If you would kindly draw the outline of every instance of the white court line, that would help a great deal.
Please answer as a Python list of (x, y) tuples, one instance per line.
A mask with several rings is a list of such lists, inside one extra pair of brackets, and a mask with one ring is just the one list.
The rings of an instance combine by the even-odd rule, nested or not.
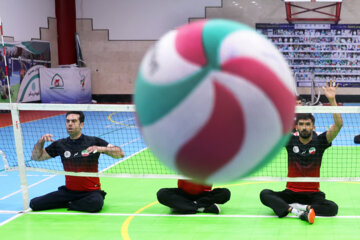
[(125, 146), (136, 141), (140, 140), (142, 138), (140, 137), (136, 138), (135, 138), (130, 141), (127, 142), (119, 146), (121, 147)]
[(50, 176), (54, 176), (54, 174), (49, 175), (45, 174), (44, 175), (40, 174), (27, 174), (27, 177), (41, 177), (45, 176), (43, 177), (47, 176), (46, 177)]
[(11, 221), (17, 218), (23, 214), (18, 214), (14, 216), (6, 220), (7, 221), (0, 222), (0, 226), (2, 226)]
[(143, 151), (147, 149), (147, 147), (144, 148), (140, 150), (141, 151), (136, 152), (125, 158), (120, 160), (121, 161), (118, 161), (104, 169), (99, 172), (101, 173), (111, 168), (121, 162), (123, 162), (135, 155), (142, 152)]
[[(39, 212), (27, 211), (26, 214), (43, 215), (81, 215), (104, 216), (120, 216), (153, 217), (180, 217), (201, 218), (205, 217), (226, 218), (278, 218), (277, 216), (271, 215), (231, 215), (203, 214), (144, 214), (138, 213), (140, 214), (128, 213), (100, 213), (66, 212)], [(316, 218), (328, 218), (355, 219), (360, 219), (360, 216), (338, 216), (330, 217), (316, 216)], [(296, 216), (286, 216), (286, 218), (299, 218)], [(2, 212), (0, 209), (0, 213)]]
[[(49, 176), (53, 176), (53, 174), (50, 175), (46, 174), (42, 175), (44, 174), (27, 174), (27, 177), (38, 177)], [(0, 177), (7, 177), (11, 175), (1, 175), (0, 173)]]
[[(28, 190), (29, 189), (39, 184), (52, 178), (56, 176), (57, 175), (52, 175), (48, 177), (37, 182), (33, 184), (28, 186)], [(12, 196), (21, 192), (22, 192), (21, 188), (20, 190), (14, 192), (1, 198), (0, 199), (1, 200), (7, 199), (8, 198)]]
[[(29, 208), (23, 211), (14, 211), (0, 210), (0, 214), (16, 214), (16, 215), (2, 222), (0, 222), (0, 227), (13, 220), (19, 217), (25, 213), (30, 211), (31, 209)], [(37, 185), (52, 178), (56, 176), (57, 175), (52, 175), (35, 183), (29, 186), (28, 185), (28, 189)], [(23, 190), (19, 190), (17, 191), (12, 193), (8, 195), (1, 198), (0, 200), (5, 200), (3, 199), (9, 198), (9, 197), (21, 192)]]
[(0, 210), (0, 214), (17, 214), (21, 212), (22, 211), (18, 211), (4, 210)]
[[(13, 220), (19, 217), (25, 213), (30, 211), (30, 209), (27, 209), (27, 210), (19, 212), (16, 213), (16, 215), (6, 220), (7, 221), (0, 222), (0, 227)], [(1, 210), (0, 212), (1, 214)]]

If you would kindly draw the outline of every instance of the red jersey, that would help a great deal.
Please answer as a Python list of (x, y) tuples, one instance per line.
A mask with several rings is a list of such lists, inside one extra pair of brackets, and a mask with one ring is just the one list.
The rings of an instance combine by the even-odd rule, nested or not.
[[(320, 177), (320, 171), (321, 163), (324, 152), (327, 148), (331, 146), (331, 143), (328, 143), (326, 136), (326, 132), (318, 135), (313, 131), (313, 136), (311, 141), (307, 144), (302, 144), (299, 139), (300, 136), (292, 135), (286, 147), (288, 154), (288, 177)], [(287, 182), (287, 189), (296, 192), (319, 192), (319, 182)]]
[(197, 195), (200, 194), (205, 191), (211, 191), (212, 187), (211, 185), (203, 185), (188, 181), (189, 180), (185, 180), (179, 179), (178, 182), (178, 188), (179, 188), (188, 193), (193, 195)]
[[(74, 140), (69, 138), (60, 139), (54, 142), (48, 146), (45, 150), (51, 157), (55, 157), (60, 155), (64, 170), (71, 172), (98, 172), (98, 159), (101, 153), (90, 154), (86, 153), (86, 149), (90, 146), (107, 146), (108, 143), (102, 139), (95, 137), (87, 136), (83, 134), (79, 138)], [(76, 191), (92, 191), (101, 189), (100, 181), (98, 177), (87, 177), (71, 176), (65, 175), (66, 184), (66, 188)]]

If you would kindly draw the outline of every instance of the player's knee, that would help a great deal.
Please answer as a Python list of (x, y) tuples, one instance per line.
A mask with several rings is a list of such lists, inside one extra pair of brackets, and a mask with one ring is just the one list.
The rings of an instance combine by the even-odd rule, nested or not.
[(331, 206), (329, 213), (329, 216), (336, 216), (338, 212), (338, 205), (336, 203), (332, 203)]
[(31, 200), (29, 205), (32, 210), (34, 211), (38, 211), (39, 210), (38, 205), (36, 199), (37, 198)]
[(87, 212), (93, 213), (100, 212), (102, 210), (103, 204), (104, 203), (100, 203), (98, 202), (94, 204), (93, 205), (93, 206), (88, 209)]
[(87, 209), (88, 212), (92, 212), (93, 213), (101, 211), (102, 208), (104, 203), (104, 199), (102, 195), (99, 195), (95, 197), (94, 196), (91, 202), (89, 202)]
[(261, 191), (260, 194), (260, 199), (263, 204), (265, 202), (269, 195), (270, 195), (274, 192), (273, 191), (269, 189), (265, 189)]
[(167, 200), (169, 195), (169, 190), (167, 188), (164, 188), (160, 189), (157, 193), (157, 198), (160, 203), (164, 204), (166, 202), (166, 198)]
[(230, 190), (226, 188), (224, 189), (223, 190), (224, 203), (230, 200), (231, 194)]
[(37, 197), (32, 199), (31, 200), (29, 205), (30, 207), (33, 211), (38, 211), (43, 210), (42, 204), (41, 203), (41, 199), (40, 197)]
[(215, 195), (217, 196), (216, 203), (223, 204), (230, 200), (231, 194), (230, 190), (226, 188), (218, 188), (213, 190), (214, 192), (218, 191), (219, 192)]
[(261, 191), (260, 194), (260, 199), (266, 198), (266, 197), (270, 195), (273, 191), (269, 189), (265, 189)]
[(92, 195), (81, 199), (74, 201), (69, 202), (68, 209), (71, 210), (81, 211), (85, 212), (89, 212), (93, 213), (101, 211), (102, 208), (104, 203), (104, 198), (102, 194), (100, 193), (95, 192), (91, 194)]

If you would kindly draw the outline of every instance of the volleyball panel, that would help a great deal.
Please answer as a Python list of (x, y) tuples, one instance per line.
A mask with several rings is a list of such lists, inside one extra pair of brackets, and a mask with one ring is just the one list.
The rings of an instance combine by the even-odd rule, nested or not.
[[(267, 161), (292, 126), (295, 106), (294, 82), (285, 61), (268, 40), (246, 25), (226, 20), (207, 20), (183, 26), (172, 32), (173, 36), (165, 35), (153, 50), (165, 53), (165, 49), (158, 49), (166, 46), (163, 39), (171, 39), (169, 46), (175, 45), (175, 56), (169, 57), (165, 54), (152, 54), (152, 57), (145, 57), (140, 69), (136, 85), (135, 101), (144, 139), (156, 156), (173, 170), (196, 180), (207, 183), (232, 181), (249, 173)], [(158, 70), (164, 74), (157, 76), (149, 71), (153, 65), (166, 67)], [(184, 75), (176, 75), (177, 81), (172, 77), (171, 70), (177, 72), (184, 66)], [(176, 60), (181, 64), (167, 63)], [(187, 66), (194, 67), (191, 72)]]

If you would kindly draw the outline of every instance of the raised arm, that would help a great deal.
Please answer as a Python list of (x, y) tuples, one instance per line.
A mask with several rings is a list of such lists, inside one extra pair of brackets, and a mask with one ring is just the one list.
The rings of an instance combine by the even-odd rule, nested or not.
[(114, 158), (120, 158), (124, 157), (124, 153), (120, 147), (112, 145), (113, 144), (109, 144), (105, 147), (106, 146), (92, 146), (88, 147), (86, 151), (89, 153), (93, 153), (98, 152), (103, 153)]
[(51, 134), (46, 134), (42, 136), (35, 145), (32, 152), (31, 158), (32, 160), (41, 161), (46, 160), (51, 158), (51, 157), (46, 151), (43, 147), (45, 142), (49, 141), (54, 142), (53, 138), (52, 140), (53, 135)]
[[(333, 113), (334, 124), (330, 126), (330, 127), (326, 134), (327, 141), (330, 143), (334, 140), (343, 125), (343, 121), (341, 115), (338, 113)], [(324, 93), (328, 100), (331, 106), (337, 106), (336, 99), (336, 90), (338, 86), (339, 85), (335, 83), (335, 81), (330, 80), (330, 81), (326, 83), (326, 87), (323, 87), (323, 89)]]

